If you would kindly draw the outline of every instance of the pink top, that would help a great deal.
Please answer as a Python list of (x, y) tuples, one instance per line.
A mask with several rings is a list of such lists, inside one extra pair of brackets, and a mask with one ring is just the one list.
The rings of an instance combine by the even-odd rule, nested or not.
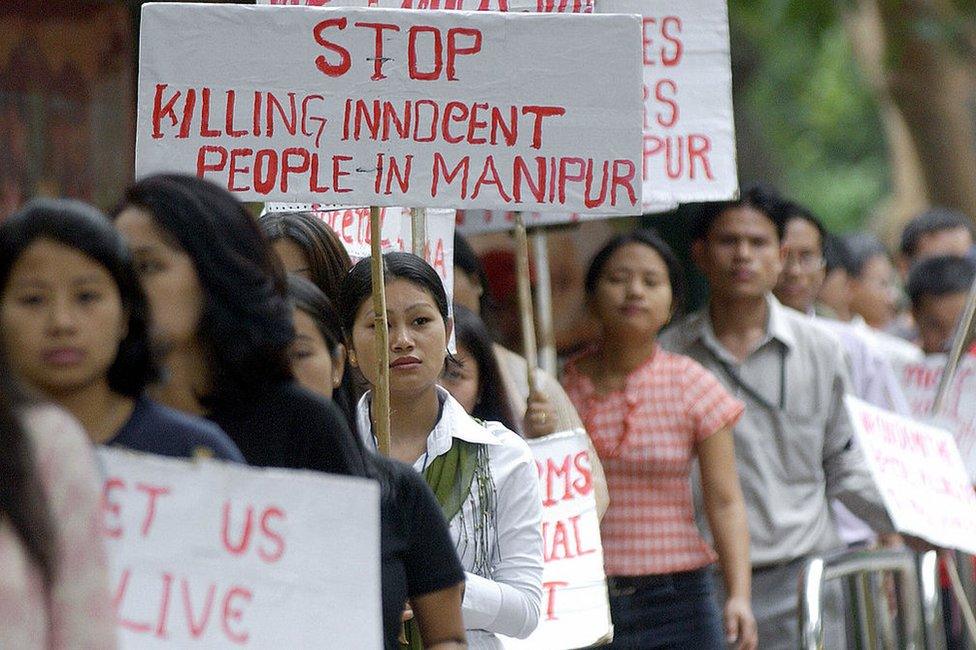
[(568, 363), (563, 383), (579, 413), (604, 466), (611, 500), (601, 524), (606, 573), (615, 577), (670, 573), (697, 569), (712, 563), (717, 557), (695, 527), (690, 481), (691, 462), (698, 442), (736, 422), (744, 410), (743, 404), (731, 396), (713, 375), (689, 357), (668, 352), (656, 346), (652, 357), (628, 376), (624, 390), (599, 395), (591, 379), (578, 370), (578, 361), (596, 351), (588, 350)]
[(0, 648), (32, 649), (109, 649), (115, 647), (114, 618), (109, 601), (107, 561), (99, 532), (100, 487), (91, 447), (80, 426), (63, 412), (52, 407), (39, 407), (28, 410), (23, 421), (34, 448), (34, 460), (54, 518), (57, 537), (58, 570), (47, 603), (39, 572), (30, 559), (18, 535), (8, 521), (0, 521)]

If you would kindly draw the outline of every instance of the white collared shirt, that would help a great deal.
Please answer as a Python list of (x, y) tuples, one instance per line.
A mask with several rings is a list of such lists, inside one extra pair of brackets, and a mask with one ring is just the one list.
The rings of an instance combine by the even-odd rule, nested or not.
[(879, 532), (890, 532), (893, 528), (861, 451), (854, 442), (854, 431), (842, 399), (850, 384), (841, 341), (801, 313), (785, 308), (769, 293), (765, 338), (741, 362), (717, 340), (707, 308), (676, 323), (659, 338), (663, 347), (692, 357), (712, 372), (734, 394), (746, 403), (746, 411), (733, 430), (739, 477), (748, 512), (751, 560), (754, 567), (773, 565), (827, 550), (840, 544), (827, 505), (835, 497)]
[[(497, 514), (495, 520), (497, 530), (489, 531), (491, 566), (487, 576), (471, 573), (475, 563), (473, 522), (479, 521), (480, 506), (476, 490), (472, 490), (461, 511), (449, 524), (451, 533), (467, 576), (462, 612), (470, 648), (503, 648), (495, 633), (524, 639), (536, 628), (541, 611), (543, 558), (541, 530), (542, 506), (534, 458), (524, 440), (497, 422), (479, 423), (469, 416), (458, 402), (445, 390), (437, 386), (438, 396), (443, 406), (441, 416), (428, 437), (426, 453), (414, 462), (414, 468), (421, 473), (439, 456), (449, 451), (455, 438), (486, 445), (489, 453), (489, 466), (496, 492)], [(360, 401), (357, 408), (358, 428), (367, 444), (377, 445), (371, 433), (368, 393)]]

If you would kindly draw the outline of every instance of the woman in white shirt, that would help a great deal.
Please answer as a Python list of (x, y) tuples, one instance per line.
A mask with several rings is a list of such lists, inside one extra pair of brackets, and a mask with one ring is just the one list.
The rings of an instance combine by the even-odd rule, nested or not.
[[(474, 421), (457, 401), (437, 384), (445, 363), (451, 325), (446, 294), (437, 273), (421, 259), (405, 252), (383, 255), (389, 333), (391, 457), (412, 464), (427, 479), (447, 518), (467, 578), (462, 610), (470, 648), (502, 648), (495, 633), (524, 639), (537, 627), (541, 607), (543, 558), (540, 526), (542, 514), (535, 463), (525, 441), (499, 423)], [(379, 374), (374, 339), (374, 318), (370, 262), (367, 258), (354, 266), (343, 282), (340, 305), (343, 325), (350, 343), (350, 363), (359, 368), (373, 386)], [(375, 444), (371, 431), (371, 395), (367, 392), (358, 405), (359, 428)]]

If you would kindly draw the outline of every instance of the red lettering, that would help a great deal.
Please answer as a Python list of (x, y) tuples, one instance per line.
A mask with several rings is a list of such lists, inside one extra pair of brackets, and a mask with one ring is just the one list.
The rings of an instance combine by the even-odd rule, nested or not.
[(710, 152), (711, 145), (709, 137), (701, 135), (690, 135), (688, 138), (689, 152), (689, 162), (690, 176), (693, 180), (696, 177), (695, 166), (696, 159), (702, 166), (705, 176), (709, 180), (714, 180), (714, 176), (710, 168), (708, 156)]
[(528, 105), (522, 107), (521, 113), (524, 115), (531, 113), (536, 117), (533, 126), (533, 133), (531, 147), (537, 149), (541, 149), (542, 137), (542, 122), (544, 117), (563, 116), (566, 112), (565, 108), (550, 106), (542, 106)]
[[(673, 80), (667, 79), (661, 79), (655, 86), (655, 99), (670, 111), (666, 117), (659, 111), (656, 116), (656, 120), (659, 125), (666, 128), (672, 127), (676, 124), (679, 114), (679, 107), (677, 102), (674, 98), (677, 92), (677, 85)], [(665, 91), (669, 92), (670, 96), (665, 96)]]
[(166, 629), (166, 623), (168, 616), (168, 612), (173, 578), (171, 574), (163, 572), (162, 576), (163, 584), (163, 592), (161, 600), (160, 611), (155, 632), (155, 636), (163, 639), (167, 638)]
[[(288, 177), (289, 173), (303, 173), (309, 171), (310, 163), (309, 153), (306, 149), (298, 147), (292, 147), (284, 150), (282, 154), (281, 176), (280, 187), (283, 193), (288, 192)], [(296, 157), (300, 160), (296, 163), (291, 163), (290, 159)]]
[[(350, 176), (350, 172), (343, 171), (340, 165), (344, 162), (348, 162), (352, 160), (352, 156), (337, 155), (333, 157), (333, 174), (332, 178), (333, 184), (333, 191), (336, 193), (344, 193), (352, 191), (352, 189), (347, 187), (340, 187), (340, 177)], [(316, 164), (318, 156), (316, 154), (315, 158)]]
[[(453, 144), (457, 144), (463, 141), (463, 136), (452, 136), (450, 132), (450, 125), (451, 121), (460, 123), (466, 120), (469, 114), (469, 109), (464, 103), (456, 101), (449, 101), (445, 107), (442, 125), (443, 137), (446, 142)], [(452, 117), (452, 113), (456, 111), (461, 114), (457, 117)]]
[(375, 30), (375, 36), (374, 55), (373, 59), (374, 65), (374, 72), (370, 80), (381, 80), (387, 78), (382, 72), (382, 64), (387, 60), (383, 55), (383, 31), (388, 29), (399, 33), (400, 29), (396, 24), (357, 22), (354, 26), (361, 27), (370, 28)]
[(236, 166), (238, 157), (245, 157), (249, 159), (253, 154), (253, 150), (249, 148), (237, 148), (231, 150), (228, 181), (228, 189), (233, 192), (240, 192), (250, 190), (250, 185), (239, 187), (236, 184), (236, 174), (242, 174), (246, 175), (250, 173), (250, 166), (248, 165), (241, 167)]
[(156, 510), (156, 502), (158, 497), (170, 494), (170, 489), (167, 487), (154, 486), (137, 482), (136, 489), (147, 494), (148, 499), (146, 513), (142, 526), (141, 532), (143, 537), (147, 536), (155, 516)]
[(577, 494), (584, 496), (589, 495), (593, 489), (593, 485), (591, 464), (588, 452), (584, 450), (577, 453), (574, 458), (574, 465), (580, 477), (573, 481), (573, 486)]
[(461, 185), (460, 198), (465, 200), (467, 188), (470, 163), (469, 156), (464, 156), (451, 171), (448, 171), (446, 163), (442, 155), (438, 152), (434, 152), (433, 168), (432, 175), (431, 196), (435, 198), (438, 194), (438, 182), (441, 175), (443, 175), (446, 183), (451, 184), (460, 172), (461, 175)]
[(248, 133), (246, 129), (242, 130), (238, 130), (234, 128), (234, 121), (236, 101), (236, 94), (234, 90), (227, 90), (226, 95), (225, 120), (225, 131), (227, 135), (233, 138), (243, 137)]
[(123, 534), (123, 530), (120, 524), (110, 528), (105, 520), (106, 514), (110, 514), (117, 518), (121, 515), (121, 505), (117, 502), (111, 500), (111, 492), (117, 489), (125, 489), (125, 484), (123, 480), (119, 478), (113, 477), (106, 480), (103, 486), (101, 505), (102, 515), (102, 534), (113, 539), (120, 539)]
[(482, 173), (477, 180), (473, 191), (470, 198), (474, 199), (478, 196), (483, 185), (496, 185), (499, 196), (507, 203), (511, 201), (511, 197), (506, 193), (498, 174), (492, 155), (487, 155)]
[(665, 40), (673, 46), (673, 50), (670, 52), (663, 47), (661, 51), (661, 59), (663, 64), (668, 67), (676, 66), (681, 61), (683, 50), (683, 45), (681, 39), (677, 34), (681, 34), (682, 28), (681, 18), (675, 16), (668, 16), (663, 19), (661, 25), (661, 33)]
[(198, 622), (195, 618), (191, 598), (188, 580), (184, 578), (181, 582), (182, 590), (182, 597), (187, 624), (191, 637), (195, 639), (200, 638), (205, 631), (210, 618), (216, 591), (216, 585), (212, 584), (209, 585), (204, 603), (201, 609), (201, 615)]
[(190, 129), (192, 122), (193, 109), (195, 105), (196, 95), (196, 91), (191, 88), (186, 91), (186, 100), (183, 109), (183, 116), (179, 132), (176, 138), (184, 139), (189, 136)]
[(171, 126), (175, 126), (177, 122), (177, 118), (174, 107), (181, 95), (179, 90), (163, 104), (163, 94), (169, 84), (156, 84), (156, 88), (154, 98), (152, 118), (152, 139), (159, 139), (163, 137), (161, 129), (161, 122), (164, 117), (169, 117), (171, 120)]
[(278, 156), (276, 151), (272, 149), (263, 149), (258, 151), (255, 157), (254, 168), (254, 190), (261, 194), (269, 194), (274, 188), (276, 179), (278, 172)]
[(316, 67), (329, 77), (339, 77), (346, 73), (351, 67), (351, 57), (349, 51), (345, 48), (325, 39), (322, 32), (331, 27), (336, 27), (340, 30), (344, 30), (347, 25), (347, 19), (342, 17), (323, 20), (313, 27), (313, 36), (315, 41), (324, 48), (338, 54), (341, 61), (337, 64), (330, 64), (324, 55), (317, 56), (314, 60)]
[(558, 620), (555, 612), (556, 592), (559, 588), (568, 586), (569, 582), (555, 581), (543, 582), (543, 588), (546, 590), (547, 594), (546, 620)]
[(229, 640), (237, 644), (242, 645), (246, 644), (249, 637), (249, 633), (245, 631), (244, 632), (234, 631), (229, 624), (232, 622), (239, 622), (243, 617), (243, 613), (242, 606), (235, 606), (233, 602), (235, 598), (239, 598), (248, 603), (252, 600), (252, 593), (246, 588), (235, 586), (227, 593), (224, 600), (223, 607), (222, 627), (225, 634)]
[(201, 111), (201, 120), (200, 133), (202, 137), (219, 137), (222, 133), (217, 130), (213, 130), (209, 128), (210, 114), (210, 103), (211, 89), (205, 86), (201, 91), (202, 104)]
[[(442, 42), (440, 31), (435, 27), (419, 25), (410, 27), (408, 38), (408, 73), (410, 78), (416, 80), (435, 80), (439, 78), (443, 67)], [(432, 51), (433, 55), (433, 69), (428, 72), (422, 72), (418, 69), (417, 38), (420, 33), (429, 33), (433, 35)]]
[(265, 563), (273, 563), (279, 560), (283, 556), (285, 549), (285, 542), (282, 536), (271, 528), (270, 524), (272, 519), (277, 519), (284, 520), (284, 513), (279, 507), (270, 507), (265, 510), (262, 515), (260, 525), (262, 533), (273, 543), (273, 550), (267, 551), (262, 548), (258, 548), (258, 555)]
[(253, 508), (249, 505), (245, 512), (243, 527), (242, 531), (235, 542), (230, 539), (231, 512), (231, 503), (228, 501), (224, 504), (221, 536), (224, 548), (233, 555), (242, 555), (247, 551), (251, 534), (253, 518)]
[[(198, 150), (197, 165), (197, 176), (203, 178), (206, 172), (217, 172), (221, 170), (226, 166), (228, 155), (226, 148), (214, 145), (204, 145)], [(213, 163), (207, 163), (207, 154), (218, 153), (218, 161)]]
[(116, 618), (119, 626), (132, 632), (143, 634), (148, 633), (151, 628), (151, 624), (132, 621), (128, 620), (122, 613), (122, 606), (131, 576), (131, 568), (126, 568), (121, 572), (119, 583), (113, 598), (113, 608), (116, 613)]
[(628, 160), (615, 160), (613, 163), (613, 169), (611, 185), (613, 189), (611, 196), (611, 205), (615, 206), (617, 202), (617, 186), (623, 186), (627, 193), (631, 205), (637, 205), (636, 192), (634, 185), (634, 181), (636, 177), (636, 168), (632, 161)]
[[(456, 81), (456, 59), (457, 55), (472, 55), (481, 51), (482, 39), (482, 35), (480, 30), (469, 28), (452, 28), (448, 30), (447, 43), (447, 77), (449, 81)], [(472, 37), (472, 43), (467, 47), (458, 47), (457, 40), (459, 36), (463, 36)]]

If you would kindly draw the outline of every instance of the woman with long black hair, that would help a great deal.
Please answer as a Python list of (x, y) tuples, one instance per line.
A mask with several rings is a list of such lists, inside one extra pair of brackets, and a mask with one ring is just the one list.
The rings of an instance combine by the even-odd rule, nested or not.
[(108, 568), (99, 528), (100, 492), (94, 460), (83, 430), (78, 423), (58, 408), (32, 403), (17, 386), (0, 350), (0, 536), (0, 647), (22, 650), (46, 650), (54, 648), (112, 649), (115, 645), (115, 623), (108, 592)]
[[(522, 438), (498, 423), (476, 421), (438, 384), (448, 353), (446, 348), (451, 326), (446, 293), (437, 273), (419, 257), (408, 253), (390, 253), (383, 256), (389, 330), (391, 457), (412, 465), (426, 479), (441, 506), (467, 575), (462, 610), (470, 648), (501, 648), (497, 634), (522, 638), (531, 634), (539, 620), (542, 595), (542, 507), (534, 458)], [(375, 344), (370, 260), (363, 260), (353, 267), (343, 283), (340, 309), (351, 361), (361, 369), (365, 379), (375, 386), (379, 365)], [(371, 423), (372, 400), (369, 393), (358, 403), (359, 432), (374, 446)]]
[[(384, 624), (389, 645), (397, 636), (405, 601), (409, 600), (409, 615), (418, 634), (411, 636), (412, 646), (435, 650), (454, 648), (464, 637), (460, 606), (464, 575), (439, 506), (426, 483), (410, 466), (371, 453), (366, 460), (381, 489), (381, 542)], [(345, 370), (345, 350), (340, 319), (328, 298), (316, 285), (302, 277), (290, 274), (288, 279), (289, 299), (293, 306), (297, 337), (291, 348), (292, 368), (300, 384), (309, 390), (327, 398), (332, 396), (334, 387), (341, 385)]]
[(364, 450), (332, 402), (309, 393), (294, 382), (287, 352), (295, 334), (286, 298), (285, 276), (269, 245), (245, 208), (228, 192), (208, 182), (189, 176), (164, 174), (143, 178), (129, 188), (114, 215), (116, 226), (130, 245), (151, 309), (154, 341), (161, 351), (164, 376), (154, 391), (159, 400), (177, 409), (203, 415), (220, 425), (237, 445), (250, 465), (316, 470), (340, 474), (365, 475)]
[(240, 462), (241, 454), (223, 432), (211, 422), (168, 409), (144, 395), (145, 388), (157, 375), (149, 341), (147, 307), (127, 247), (104, 214), (81, 202), (45, 199), (33, 201), (0, 225), (0, 344), (5, 350), (14, 373), (29, 387), (68, 411), (82, 423), (92, 442), (182, 458), (199, 454)]

